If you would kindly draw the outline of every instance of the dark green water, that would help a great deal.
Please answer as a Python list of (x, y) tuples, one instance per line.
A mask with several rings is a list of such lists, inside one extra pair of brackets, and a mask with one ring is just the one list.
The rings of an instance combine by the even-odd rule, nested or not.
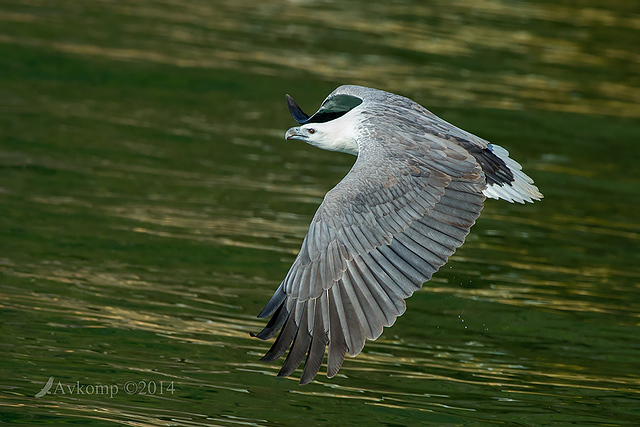
[[(0, 420), (25, 424), (166, 425), (269, 425), (301, 423), (384, 424), (637, 425), (640, 421), (640, 156), (640, 11), (635, 1), (540, 2), (462, 1), (451, 2), (197, 1), (85, 1), (4, 0), (0, 4), (0, 361)], [(347, 172), (354, 158), (283, 140), (284, 130), (293, 125), (283, 97), (290, 92), (306, 110), (313, 111), (331, 90), (344, 83), (363, 84), (408, 95), (447, 120), (509, 149), (546, 195), (542, 202), (525, 206), (490, 200), (466, 243), (434, 278), (408, 301), (408, 312), (355, 359), (348, 359), (337, 377), (299, 387), (296, 378), (275, 379), (279, 365), (258, 362), (270, 344), (249, 337), (264, 325), (255, 318), (286, 273), (322, 196)], [(50, 394), (35, 398), (50, 377), (54, 377)]]

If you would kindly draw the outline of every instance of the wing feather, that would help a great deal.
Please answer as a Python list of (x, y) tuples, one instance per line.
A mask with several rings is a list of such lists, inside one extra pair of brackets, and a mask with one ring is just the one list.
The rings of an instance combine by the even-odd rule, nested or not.
[[(350, 305), (362, 329), (364, 336), (371, 339), (373, 332), (369, 320), (365, 311), (370, 308), (366, 302), (360, 300), (356, 294), (356, 289), (359, 285), (358, 281), (362, 279), (356, 274), (354, 274), (353, 267), (353, 263), (350, 263), (347, 272), (341, 284), (340, 289), (341, 293), (346, 294), (346, 299)], [(352, 341), (350, 347), (354, 346)]]
[[(349, 297), (343, 289), (347, 275), (336, 285), (331, 290), (333, 296), (332, 300), (335, 305), (339, 320), (338, 327), (335, 333), (343, 335), (348, 351), (352, 356), (360, 352), (353, 353), (357, 350), (359, 341), (364, 341), (364, 336), (362, 330), (362, 326), (354, 309), (351, 301)], [(331, 334), (330, 340), (335, 337)]]
[(361, 261), (362, 257), (357, 257), (350, 266), (349, 274), (362, 306), (366, 306), (365, 314), (367, 318), (371, 332), (367, 337), (369, 339), (375, 339), (382, 333), (382, 329), (386, 321), (385, 316), (393, 309), (393, 305), (388, 303), (388, 296), (383, 297), (377, 291), (381, 288), (374, 277), (367, 275), (368, 269), (364, 267)]
[(256, 337), (264, 340), (272, 338), (277, 333), (278, 333), (288, 318), (288, 314), (284, 308), (284, 304), (280, 304), (277, 308), (269, 322), (261, 332), (257, 334), (251, 334)]
[(300, 384), (303, 385), (311, 381), (318, 373), (323, 361), (327, 345), (329, 340), (327, 332), (324, 326), (323, 314), (326, 308), (317, 305), (322, 305), (323, 298), (319, 298), (315, 300), (316, 302), (315, 313), (311, 345), (307, 357), (300, 380)]
[[(287, 295), (284, 289), (284, 281), (278, 288), (270, 300), (261, 312), (257, 317), (262, 318), (270, 316), (280, 307), (287, 297)], [(288, 272), (287, 277), (291, 274), (292, 269)]]
[(261, 360), (268, 362), (274, 361), (282, 356), (290, 346), (294, 339), (297, 333), (298, 327), (295, 323), (294, 317), (289, 314), (285, 324), (276, 340), (270, 349)]
[(411, 274), (423, 283), (428, 281), (436, 268), (428, 263), (426, 255), (422, 254), (422, 248), (410, 239), (404, 233), (398, 235), (390, 247), (406, 264), (407, 268), (412, 268)]
[(422, 275), (419, 271), (407, 262), (406, 258), (411, 259), (410, 251), (396, 241), (395, 239), (392, 245), (379, 248), (379, 250), (399, 271), (419, 288), (422, 283), (426, 280), (426, 276)]
[[(362, 295), (369, 301), (375, 301), (377, 308), (372, 304), (371, 305), (376, 312), (380, 314), (379, 318), (380, 334), (382, 330), (382, 326), (388, 326), (394, 322), (400, 311), (398, 303), (403, 300), (398, 298), (392, 293), (390, 296), (378, 278), (384, 276), (383, 272), (369, 256), (368, 254), (364, 254), (360, 257), (356, 258), (355, 264), (363, 281), (359, 283)], [(372, 270), (378, 268), (379, 277)]]
[(302, 306), (299, 326), (294, 340), (288, 355), (281, 369), (278, 374), (278, 377), (288, 376), (296, 370), (306, 355), (311, 344), (311, 339), (312, 337), (308, 329), (308, 317), (306, 314), (307, 307), (310, 303), (301, 303)]
[[(341, 321), (340, 316), (338, 313), (338, 305), (335, 300), (333, 291), (328, 289), (327, 293), (328, 297), (327, 302), (329, 314), (329, 338), (327, 364), (327, 377), (331, 378), (336, 375), (344, 360), (347, 350), (346, 338), (341, 329)], [(331, 288), (336, 290), (337, 287)]]
[[(412, 295), (422, 285), (414, 282), (406, 276), (391, 263), (387, 257), (378, 250), (369, 253), (371, 257), (380, 268), (377, 272), (377, 276), (382, 280), (378, 281), (383, 284), (390, 291), (387, 293), (391, 293), (404, 299)], [(390, 280), (384, 280), (387, 276)]]

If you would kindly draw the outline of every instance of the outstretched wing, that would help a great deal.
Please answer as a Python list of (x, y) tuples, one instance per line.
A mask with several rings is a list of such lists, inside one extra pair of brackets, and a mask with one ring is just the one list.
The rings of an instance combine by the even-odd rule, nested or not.
[(482, 192), (486, 185), (484, 174), (474, 157), (462, 147), (429, 131), (423, 115), (410, 111), (384, 112), (384, 128), (375, 112), (361, 121), (355, 132), (360, 152), (352, 169), (339, 184), (328, 193), (313, 219), (299, 253), (287, 275), (259, 317), (273, 316), (257, 338), (270, 339), (280, 330), (278, 338), (262, 360), (274, 361), (291, 349), (278, 376), (289, 376), (307, 358), (299, 383), (306, 384), (318, 373), (328, 345), (327, 377), (335, 376), (342, 364), (346, 353), (355, 356), (363, 349), (365, 338), (373, 340), (380, 336), (384, 326), (390, 326), (406, 310), (405, 300), (436, 272), (462, 243), (481, 211), (485, 197)]

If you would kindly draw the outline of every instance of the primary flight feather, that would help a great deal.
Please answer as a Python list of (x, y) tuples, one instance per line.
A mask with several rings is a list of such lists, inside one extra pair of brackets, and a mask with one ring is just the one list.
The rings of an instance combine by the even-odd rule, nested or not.
[(289, 352), (278, 376), (289, 376), (306, 359), (299, 384), (309, 383), (318, 374), (328, 346), (327, 376), (332, 377), (339, 371), (347, 352), (353, 357), (362, 350), (366, 339), (374, 340), (406, 310), (405, 300), (435, 273), (462, 243), (481, 211), (486, 197), (522, 203), (542, 199), (542, 195), (517, 162), (509, 158), (507, 150), (451, 125), (412, 100), (392, 93), (360, 86), (346, 85), (338, 88), (329, 95), (315, 114), (308, 116), (288, 94), (287, 103), (292, 116), (301, 125), (287, 130), (285, 140), (297, 139), (323, 149), (358, 155), (350, 172), (325, 196), (312, 221), (299, 253), (285, 278), (258, 317), (273, 316), (257, 338), (268, 339), (281, 332), (262, 361), (274, 361)]

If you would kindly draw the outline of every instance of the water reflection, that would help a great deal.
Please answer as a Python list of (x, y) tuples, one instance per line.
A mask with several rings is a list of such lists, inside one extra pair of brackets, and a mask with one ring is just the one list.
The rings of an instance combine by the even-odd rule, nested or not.
[[(603, 76), (622, 59), (630, 71), (640, 68), (640, 57), (627, 45), (612, 47), (606, 43), (591, 44), (590, 33), (601, 26), (627, 38), (640, 28), (640, 19), (606, 8), (576, 8), (549, 4), (506, 4), (502, 2), (437, 2), (429, 6), (392, 3), (364, 6), (358, 2), (329, 3), (275, 2), (259, 7), (242, 1), (209, 3), (176, 1), (169, 4), (150, 2), (137, 4), (119, 3), (86, 5), (88, 14), (94, 9), (112, 15), (125, 38), (108, 43), (102, 29), (94, 28), (87, 41), (25, 37), (0, 34), (0, 43), (55, 51), (67, 54), (123, 61), (142, 61), (188, 68), (244, 69), (257, 74), (279, 76), (283, 69), (300, 70), (332, 81), (354, 81), (407, 93), (428, 90), (430, 98), (461, 103), (473, 102), (482, 107), (511, 109), (532, 108), (588, 114), (640, 117), (640, 92), (636, 86)], [(512, 67), (501, 70), (473, 70), (472, 63), (484, 55), (497, 55), (515, 55)], [(42, 23), (52, 20), (34, 7), (21, 12), (0, 14), (3, 21)], [(555, 66), (585, 68), (601, 76), (584, 81), (549, 72)], [(567, 37), (559, 38), (535, 26), (536, 22), (561, 27)], [(433, 62), (433, 57), (450, 57), (450, 60)], [(403, 52), (416, 60), (398, 59)], [(70, 21), (81, 17), (64, 17)], [(359, 53), (354, 45), (364, 48)]]
[[(6, 174), (1, 187), (4, 250), (0, 259), (5, 369), (0, 404), (19, 422), (25, 406), (35, 418), (158, 425), (290, 424), (297, 416), (330, 423), (362, 422), (361, 416), (387, 423), (450, 422), (602, 423), (637, 419), (640, 291), (637, 167), (633, 158), (640, 107), (637, 42), (640, 19), (617, 2), (590, 8), (548, 4), (456, 1), (452, 3), (271, 1), (257, 5), (245, 1), (83, 2), (32, 0), (0, 5), (0, 65), (3, 69), (0, 166)], [(293, 378), (275, 379), (279, 366), (257, 362), (268, 345), (248, 336), (263, 326), (255, 317), (291, 264), (313, 213), (326, 191), (346, 173), (354, 159), (281, 143), (288, 118), (281, 94), (300, 90), (310, 103), (319, 101), (327, 88), (349, 81), (403, 93), (472, 123), (474, 133), (493, 135), (518, 151), (548, 197), (532, 208), (489, 203), (465, 245), (422, 291), (411, 297), (407, 313), (331, 380), (324, 377), (301, 389)], [(33, 397), (50, 375), (65, 381), (120, 383), (131, 380), (174, 379), (180, 392), (171, 396), (122, 396), (107, 401), (85, 395)]]

